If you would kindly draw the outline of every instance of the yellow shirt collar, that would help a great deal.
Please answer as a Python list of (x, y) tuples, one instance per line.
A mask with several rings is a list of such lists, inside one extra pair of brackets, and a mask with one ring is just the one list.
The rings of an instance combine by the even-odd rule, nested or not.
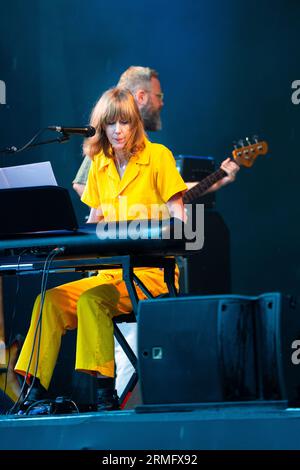
[[(150, 156), (150, 148), (151, 144), (149, 140), (145, 138), (145, 147), (142, 151), (137, 154), (132, 156), (129, 161), (139, 164), (149, 164)], [(102, 155), (100, 160), (98, 169), (101, 170), (105, 167), (109, 165), (113, 162), (113, 158), (105, 156), (102, 152), (98, 156)]]

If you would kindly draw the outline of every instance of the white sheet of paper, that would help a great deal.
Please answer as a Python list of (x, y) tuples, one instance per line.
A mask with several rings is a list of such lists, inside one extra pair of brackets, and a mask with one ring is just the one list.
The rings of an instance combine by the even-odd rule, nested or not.
[(0, 189), (23, 187), (44, 186), (57, 186), (57, 182), (54, 175), (52, 167), (50, 161), (46, 162), (43, 162), (31, 164), (15, 166), (11, 167), (0, 168)]

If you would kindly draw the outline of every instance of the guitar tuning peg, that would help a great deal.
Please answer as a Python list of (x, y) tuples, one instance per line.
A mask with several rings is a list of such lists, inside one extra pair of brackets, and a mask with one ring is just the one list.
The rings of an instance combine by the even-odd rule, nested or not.
[(240, 147), (244, 147), (245, 145), (244, 146), (244, 142), (241, 138), (238, 142), (238, 144)]
[(248, 145), (250, 146), (251, 144), (251, 142), (249, 138), (247, 136), (246, 139), (245, 139)]
[(251, 138), (253, 139), (255, 143), (258, 143), (258, 137), (259, 136), (255, 135)]
[(237, 142), (235, 141), (233, 141), (233, 145), (234, 149), (237, 149), (238, 147)]

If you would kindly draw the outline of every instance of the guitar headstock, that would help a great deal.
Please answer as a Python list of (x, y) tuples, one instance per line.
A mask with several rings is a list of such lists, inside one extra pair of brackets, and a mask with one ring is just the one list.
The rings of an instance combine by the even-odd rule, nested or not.
[(259, 155), (265, 155), (268, 150), (268, 144), (264, 141), (258, 141), (255, 136), (252, 143), (247, 137), (246, 139), (247, 145), (245, 145), (243, 141), (239, 141), (239, 147), (235, 146), (235, 148), (232, 153), (233, 158), (239, 165), (247, 167), (251, 167), (254, 163), (256, 159)]

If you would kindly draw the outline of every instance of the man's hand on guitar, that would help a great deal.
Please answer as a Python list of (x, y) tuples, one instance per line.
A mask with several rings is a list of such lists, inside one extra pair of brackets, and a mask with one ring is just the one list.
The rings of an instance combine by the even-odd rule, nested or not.
[(235, 181), (237, 173), (240, 169), (239, 165), (235, 163), (232, 159), (228, 158), (227, 157), (221, 164), (220, 168), (227, 173), (227, 176), (226, 176), (218, 181), (210, 187), (207, 191), (207, 193), (219, 190), (222, 187), (226, 185)]
[(268, 150), (268, 144), (264, 141), (258, 141), (256, 136), (252, 144), (248, 138), (246, 138), (248, 146), (236, 146), (232, 153), (234, 160), (228, 158), (223, 161), (220, 168), (213, 173), (208, 175), (204, 179), (197, 183), (193, 182), (187, 183), (188, 190), (183, 194), (183, 201), (185, 204), (189, 203), (209, 192), (215, 191), (228, 184), (234, 181), (241, 165), (247, 168), (251, 168), (255, 162), (256, 158), (260, 155), (265, 155)]
[(222, 162), (221, 167), (227, 174), (228, 175), (221, 180), (222, 181), (226, 180), (226, 182), (222, 184), (224, 185), (234, 181), (237, 173), (240, 169), (239, 165), (235, 163), (232, 159), (228, 158)]

